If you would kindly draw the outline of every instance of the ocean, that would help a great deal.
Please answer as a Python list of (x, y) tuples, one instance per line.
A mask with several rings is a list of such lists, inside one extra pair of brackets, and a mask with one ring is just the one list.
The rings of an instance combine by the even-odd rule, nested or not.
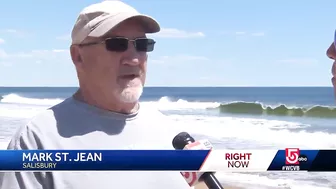
[[(283, 149), (287, 147), (298, 147), (308, 149), (336, 148), (336, 104), (332, 88), (325, 87), (196, 87), (146, 87), (141, 98), (142, 106), (151, 106), (159, 108), (166, 115), (179, 123), (180, 131), (188, 130), (193, 135), (199, 138), (206, 138), (210, 140), (216, 149)], [(19, 126), (26, 124), (29, 119), (41, 111), (60, 102), (71, 95), (78, 88), (64, 88), (32, 87), (28, 88), (14, 87), (0, 87), (0, 147), (5, 148), (10, 138)], [(319, 189), (336, 188), (336, 173), (307, 173), (303, 172), (275, 173), (271, 172), (255, 173), (226, 173), (218, 172), (217, 176), (221, 182), (247, 188), (292, 188)], [(159, 127), (168, 125), (157, 125)]]

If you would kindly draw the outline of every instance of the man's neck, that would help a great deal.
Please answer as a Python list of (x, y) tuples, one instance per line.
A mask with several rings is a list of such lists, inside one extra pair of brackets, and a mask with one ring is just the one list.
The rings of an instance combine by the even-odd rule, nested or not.
[(93, 106), (109, 111), (125, 114), (131, 114), (137, 112), (139, 108), (139, 102), (131, 103), (124, 103), (118, 102), (120, 103), (114, 102), (106, 102), (105, 100), (101, 99), (94, 98), (93, 96), (88, 93), (85, 93), (79, 89), (73, 96), (74, 99), (78, 100)]

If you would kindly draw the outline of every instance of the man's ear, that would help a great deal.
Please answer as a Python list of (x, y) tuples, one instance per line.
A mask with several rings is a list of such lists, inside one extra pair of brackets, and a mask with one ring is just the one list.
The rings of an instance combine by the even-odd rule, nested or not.
[(73, 62), (76, 67), (81, 66), (83, 62), (82, 59), (80, 51), (80, 47), (76, 45), (71, 45), (70, 48), (70, 52), (71, 58)]

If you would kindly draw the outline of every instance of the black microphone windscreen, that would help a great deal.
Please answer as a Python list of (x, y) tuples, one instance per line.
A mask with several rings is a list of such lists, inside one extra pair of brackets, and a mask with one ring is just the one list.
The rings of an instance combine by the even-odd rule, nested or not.
[(187, 144), (195, 142), (194, 138), (193, 138), (186, 132), (182, 132), (180, 133), (174, 137), (173, 141), (172, 142), (174, 148), (177, 149), (183, 149)]

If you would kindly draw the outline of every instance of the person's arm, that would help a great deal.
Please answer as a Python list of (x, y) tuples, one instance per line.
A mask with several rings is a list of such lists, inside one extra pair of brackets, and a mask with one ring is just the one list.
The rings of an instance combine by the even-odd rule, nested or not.
[[(45, 178), (45, 172), (0, 172), (0, 189), (47, 189), (43, 185)], [(39, 149), (39, 140), (35, 134), (32, 130), (30, 130), (28, 126), (21, 128), (13, 137), (8, 145), (7, 150), (18, 150), (35, 149)]]

